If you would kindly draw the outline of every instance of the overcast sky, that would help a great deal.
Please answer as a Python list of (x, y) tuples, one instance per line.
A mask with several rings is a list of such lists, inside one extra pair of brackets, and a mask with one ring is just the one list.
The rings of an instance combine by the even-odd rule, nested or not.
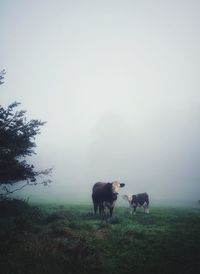
[(119, 180), (127, 185), (121, 193), (135, 193), (147, 191), (153, 199), (164, 198), (162, 199), (196, 200), (200, 198), (200, 44), (200, 2), (196, 0), (167, 0), (132, 0), (128, 1), (62, 0), (35, 1), (17, 0), (0, 0), (0, 24), (1, 28), (0, 47), (1, 68), (6, 70), (5, 84), (1, 86), (0, 100), (3, 107), (14, 101), (21, 102), (21, 109), (26, 109), (28, 119), (40, 119), (47, 122), (40, 136), (36, 137), (37, 155), (31, 160), (40, 168), (54, 167), (52, 178), (54, 183), (48, 188), (33, 187), (24, 192), (32, 198), (38, 197), (59, 199), (67, 202), (73, 197), (90, 201), (91, 188), (94, 182)]

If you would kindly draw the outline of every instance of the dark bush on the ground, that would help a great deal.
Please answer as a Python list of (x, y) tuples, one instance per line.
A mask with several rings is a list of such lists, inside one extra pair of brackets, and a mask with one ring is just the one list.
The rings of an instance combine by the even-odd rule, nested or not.
[(0, 218), (14, 217), (18, 215), (22, 214), (31, 208), (27, 201), (23, 200), (7, 198), (4, 198), (0, 199)]
[(42, 224), (44, 220), (43, 213), (36, 207), (29, 204), (26, 200), (22, 200), (9, 198), (5, 198), (0, 200), (0, 238), (1, 240), (6, 239), (11, 239), (17, 237), (17, 235), (26, 232), (34, 232), (38, 230), (40, 225)]

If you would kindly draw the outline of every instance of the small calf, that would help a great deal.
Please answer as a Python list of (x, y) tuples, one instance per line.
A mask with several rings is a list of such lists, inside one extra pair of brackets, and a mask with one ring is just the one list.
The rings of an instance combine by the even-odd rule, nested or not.
[(139, 207), (143, 206), (144, 208), (145, 213), (149, 214), (149, 197), (147, 193), (140, 193), (136, 195), (130, 194), (132, 195), (124, 195), (123, 198), (127, 200), (129, 202), (130, 206), (130, 212), (131, 216), (133, 213), (135, 216), (137, 207)]

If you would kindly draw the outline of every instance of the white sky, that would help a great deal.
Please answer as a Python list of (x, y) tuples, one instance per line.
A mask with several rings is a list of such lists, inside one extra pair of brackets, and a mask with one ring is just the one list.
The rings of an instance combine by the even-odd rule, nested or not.
[(123, 193), (148, 191), (153, 198), (176, 199), (198, 199), (200, 195), (200, 94), (199, 90), (200, 86), (200, 35), (199, 31), (200, 19), (200, 2), (192, 0), (166, 1), (162, 0), (102, 1), (70, 1), (52, 0), (46, 1), (0, 0), (0, 24), (1, 28), (0, 51), (1, 69), (7, 69), (5, 83), (1, 88), (1, 104), (5, 106), (14, 101), (22, 102), (21, 108), (27, 110), (27, 116), (31, 119), (40, 119), (47, 122), (36, 142), (38, 146), (37, 155), (33, 160), (40, 168), (54, 167), (52, 186), (44, 189), (36, 188), (25, 191), (34, 198), (38, 196), (60, 198), (64, 200), (76, 195), (80, 197), (90, 197), (92, 183), (100, 180), (105, 181), (120, 180), (126, 184)]

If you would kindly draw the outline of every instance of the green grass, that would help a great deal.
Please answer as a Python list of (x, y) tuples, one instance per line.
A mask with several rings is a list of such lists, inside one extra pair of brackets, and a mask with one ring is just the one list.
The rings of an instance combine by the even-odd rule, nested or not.
[(135, 216), (130, 216), (125, 208), (121, 207), (116, 207), (114, 211), (114, 215), (110, 224), (106, 224), (100, 220), (100, 218), (93, 216), (92, 205), (78, 205), (74, 206), (70, 205), (63, 206), (55, 205), (37, 205), (37, 207), (25, 207), (25, 210), (15, 216), (9, 215), (9, 217), (1, 216), (0, 221), (0, 273), (5, 274), (37, 274), (62, 274), (66, 273), (93, 274), (107, 273), (114, 274), (139, 274), (148, 273), (157, 274), (192, 274), (200, 273), (200, 209), (182, 208), (152, 207), (149, 215), (144, 214), (140, 209)]

